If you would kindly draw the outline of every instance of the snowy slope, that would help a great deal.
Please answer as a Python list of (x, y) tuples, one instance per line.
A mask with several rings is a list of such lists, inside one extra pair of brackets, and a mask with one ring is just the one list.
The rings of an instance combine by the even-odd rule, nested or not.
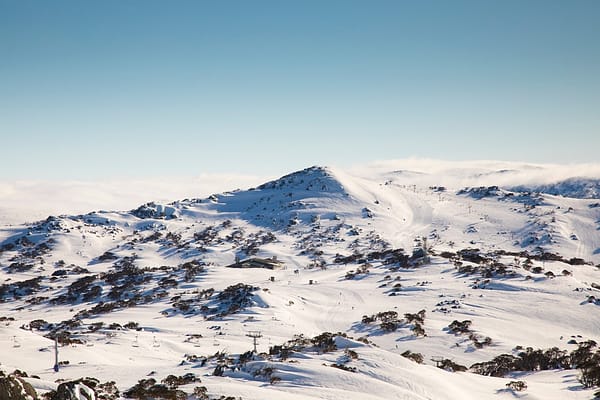
[[(451, 372), (434, 366), (445, 358), (466, 367), (492, 360), (501, 354), (518, 355), (524, 348), (545, 349), (556, 347), (570, 353), (587, 340), (599, 341), (600, 273), (600, 200), (526, 191), (513, 191), (537, 174), (541, 186), (549, 183), (537, 166), (497, 163), (481, 163), (440, 165), (394, 162), (353, 169), (312, 167), (250, 189), (167, 203), (148, 203), (132, 210), (49, 217), (35, 224), (2, 227), (0, 231), (0, 330), (1, 368), (8, 372), (18, 368), (42, 379), (28, 379), (41, 391), (52, 389), (54, 380), (92, 376), (104, 381), (114, 380), (123, 392), (148, 375), (159, 381), (169, 375), (195, 374), (212, 396), (226, 395), (251, 399), (376, 399), (591, 398), (593, 389), (582, 389), (577, 368), (529, 372), (511, 372), (499, 378), (468, 372)], [(229, 268), (230, 263), (251, 257), (276, 258), (286, 266), (281, 269)], [(69, 363), (54, 373), (53, 337), (61, 338), (60, 359)], [(529, 388), (521, 393), (505, 388), (510, 380), (525, 380)], [(259, 332), (257, 355), (241, 361), (253, 345), (249, 332)], [(469, 330), (461, 333), (449, 328), (454, 321), (470, 321)], [(400, 355), (407, 351), (422, 354), (422, 365)], [(554, 166), (546, 169), (561, 179), (569, 179)], [(179, 387), (189, 393), (200, 383)], [(289, 348), (292, 354), (284, 356), (279, 347)]]

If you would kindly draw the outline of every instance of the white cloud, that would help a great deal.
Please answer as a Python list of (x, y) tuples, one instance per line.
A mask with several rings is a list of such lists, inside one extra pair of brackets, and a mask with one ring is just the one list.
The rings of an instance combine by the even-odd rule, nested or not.
[[(351, 171), (359, 175), (380, 174), (387, 174), (394, 176), (395, 180), (408, 184), (429, 185), (441, 185), (453, 188), (468, 186), (478, 186), (497, 185), (506, 187), (533, 183), (537, 184), (554, 183), (573, 177), (600, 178), (600, 164), (538, 164), (519, 162), (512, 162), (481, 160), (477, 161), (448, 161), (417, 158), (412, 159), (383, 161), (374, 162), (365, 166), (356, 166)], [(416, 172), (419, 174), (412, 174), (407, 172)]]
[(43, 219), (49, 215), (78, 214), (98, 210), (129, 210), (149, 201), (168, 202), (184, 198), (205, 197), (211, 194), (239, 188), (246, 188), (257, 185), (270, 178), (246, 175), (218, 174), (205, 174), (194, 177), (161, 177), (145, 179), (100, 181), (6, 181), (0, 182), (0, 224), (13, 224)]

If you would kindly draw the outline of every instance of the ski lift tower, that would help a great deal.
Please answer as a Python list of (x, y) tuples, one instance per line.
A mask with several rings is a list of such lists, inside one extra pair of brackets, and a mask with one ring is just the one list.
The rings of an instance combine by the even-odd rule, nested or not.
[(55, 372), (59, 372), (59, 368), (58, 353), (58, 339), (56, 336), (54, 340), (55, 359), (55, 363), (53, 368)]
[(256, 353), (257, 353), (257, 340), (262, 337), (262, 335), (260, 331), (250, 331), (245, 335), (248, 337), (249, 337), (253, 338), (253, 342), (254, 348), (253, 352)]

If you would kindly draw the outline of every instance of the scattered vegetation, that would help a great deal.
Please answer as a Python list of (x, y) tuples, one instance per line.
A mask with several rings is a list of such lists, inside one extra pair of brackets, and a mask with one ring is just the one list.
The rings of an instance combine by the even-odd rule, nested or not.
[(600, 386), (600, 352), (595, 341), (590, 340), (578, 343), (578, 348), (569, 353), (556, 347), (545, 350), (539, 349), (535, 350), (529, 347), (515, 355), (509, 354), (502, 354), (487, 362), (477, 363), (471, 366), (470, 370), (476, 373), (489, 376), (502, 377), (511, 372), (518, 371), (536, 371), (558, 369), (579, 369), (580, 373), (579, 379), (583, 386), (587, 388)]
[(165, 384), (160, 384), (153, 378), (147, 378), (138, 381), (138, 383), (123, 393), (124, 397), (142, 400), (151, 399), (178, 400), (183, 400), (187, 399), (187, 395), (184, 391), (179, 390), (175, 387), (171, 387)]
[(524, 390), (527, 389), (527, 385), (526, 382), (522, 381), (511, 381), (506, 384), (506, 386), (507, 388), (514, 391), (518, 391), (519, 392)]
[(364, 324), (371, 324), (377, 321), (380, 321), (380, 329), (384, 332), (393, 332), (402, 327), (409, 327), (415, 336), (427, 336), (423, 327), (426, 310), (421, 310), (416, 313), (405, 313), (403, 319), (398, 319), (398, 313), (392, 310), (390, 311), (380, 312), (370, 316), (367, 315), (363, 316), (361, 322)]
[(454, 362), (450, 359), (442, 359), (437, 362), (437, 364), (438, 368), (443, 369), (450, 372), (464, 372), (468, 370), (469, 369), (465, 366), (461, 365)]

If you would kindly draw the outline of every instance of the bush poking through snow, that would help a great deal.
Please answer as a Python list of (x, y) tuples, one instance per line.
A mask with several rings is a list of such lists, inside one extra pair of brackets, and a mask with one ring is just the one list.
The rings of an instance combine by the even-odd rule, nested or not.
[(334, 340), (337, 335), (327, 332), (325, 332), (319, 335), (318, 335), (311, 339), (311, 343), (317, 348), (319, 352), (325, 353), (337, 350), (337, 347)]
[(400, 355), (411, 360), (419, 364), (422, 364), (424, 360), (424, 358), (422, 354), (420, 353), (414, 353), (409, 350), (407, 350)]
[(160, 382), (166, 385), (172, 389), (176, 388), (179, 386), (185, 385), (196, 382), (201, 382), (193, 373), (187, 373), (182, 376), (169, 375)]
[(506, 384), (506, 386), (507, 388), (514, 391), (522, 391), (528, 388), (526, 382), (522, 381), (511, 381)]
[(464, 372), (468, 370), (468, 368), (462, 365), (456, 363), (449, 359), (442, 359), (438, 364), (438, 368), (451, 372)]
[(501, 377), (505, 376), (507, 373), (517, 371), (534, 371), (558, 369), (567, 369), (576, 368), (580, 370), (579, 380), (584, 387), (588, 388), (600, 386), (600, 351), (596, 351), (596, 342), (590, 340), (578, 343), (578, 348), (569, 353), (556, 347), (545, 350), (535, 350), (530, 347), (516, 356), (509, 354), (502, 354), (496, 357), (491, 361), (473, 364), (470, 369), (475, 373), (488, 376)]
[(472, 323), (473, 322), (469, 320), (465, 320), (461, 322), (457, 321), (459, 320), (454, 320), (448, 327), (451, 332), (457, 334), (469, 333), (471, 332), (470, 327)]
[(600, 353), (596, 352), (581, 368), (581, 374), (579, 379), (583, 386), (587, 388), (595, 387), (600, 386)]
[(187, 399), (187, 394), (179, 389), (171, 388), (164, 384), (157, 384), (155, 379), (151, 378), (139, 380), (137, 384), (125, 392), (124, 395), (126, 398), (130, 398), (142, 400), (151, 399), (179, 400), (183, 400)]
[(354, 360), (358, 359), (358, 354), (354, 351), (350, 349), (346, 349), (345, 351), (345, 355), (347, 356), (349, 360)]
[(330, 366), (341, 370), (349, 372), (353, 372), (353, 373), (357, 372), (357, 368), (355, 367), (349, 367), (343, 364), (336, 363), (332, 363)]
[(194, 388), (193, 393), (193, 394), (197, 400), (209, 400), (209, 396), (207, 392), (207, 388), (204, 386), (198, 386)]

